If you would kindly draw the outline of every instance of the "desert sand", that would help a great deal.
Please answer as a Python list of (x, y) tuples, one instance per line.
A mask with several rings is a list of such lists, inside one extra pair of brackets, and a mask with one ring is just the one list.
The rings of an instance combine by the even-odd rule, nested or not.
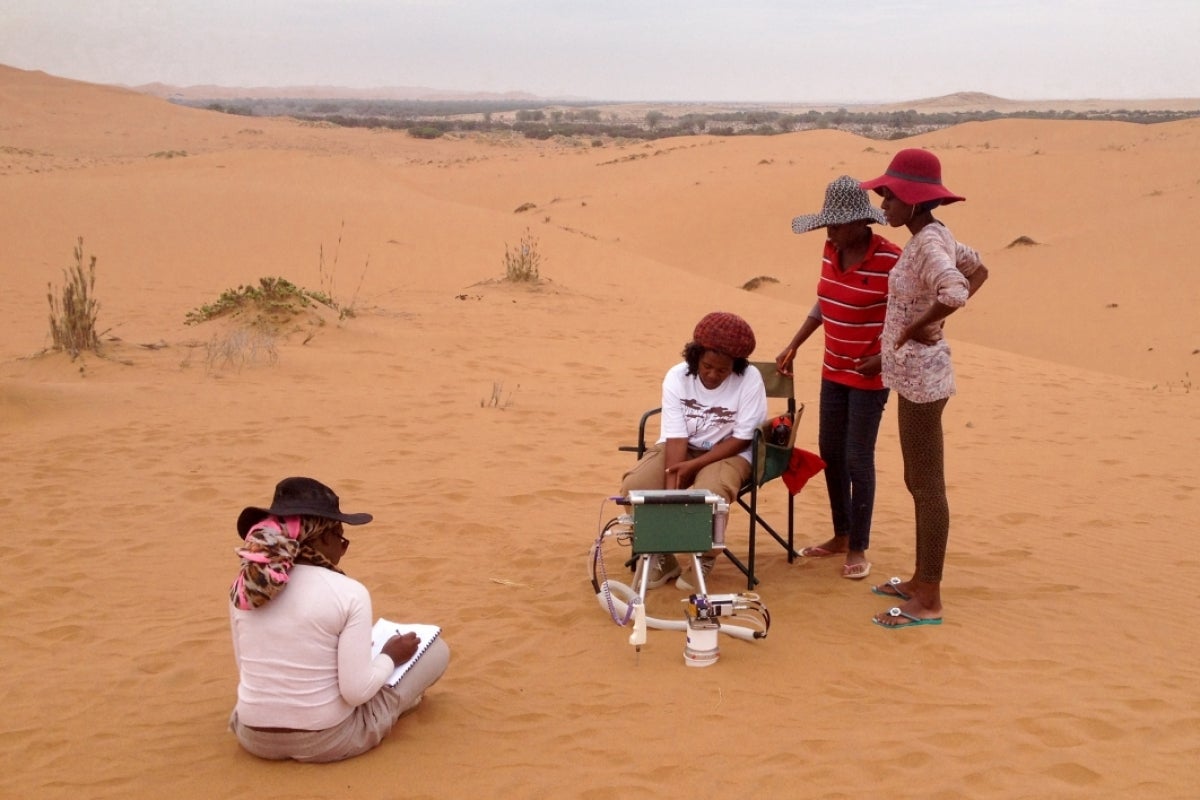
[[(401, 133), (329, 128), (182, 108), (132, 92), (0, 67), (0, 421), (9, 545), (0, 572), (4, 696), (0, 790), (4, 798), (614, 797), (1193, 798), (1200, 772), (1200, 627), (1194, 621), (1200, 560), (1190, 549), (1200, 524), (1200, 284), (1190, 226), (1200, 215), (1200, 120), (1161, 125), (997, 120), (888, 143), (827, 131), (768, 137), (676, 139), (634, 144), (459, 138), (420, 142)], [(873, 178), (910, 145), (937, 152), (949, 187), (969, 198), (938, 216), (985, 257), (992, 279), (948, 325), (959, 381), (945, 418), (952, 525), (941, 627), (886, 632), (869, 622), (886, 605), (868, 586), (912, 570), (913, 506), (903, 486), (893, 401), (884, 416), (870, 579), (841, 580), (838, 559), (787, 561), (783, 548), (761, 540), (759, 593), (773, 616), (770, 636), (756, 643), (722, 639), (720, 661), (702, 670), (684, 666), (682, 633), (652, 630), (639, 656), (593, 596), (585, 561), (630, 455), (620, 452), (700, 316), (714, 308), (739, 312), (756, 327), (759, 358), (774, 358), (813, 302), (822, 238), (790, 233), (791, 216), (819, 211), (826, 182), (841, 174)], [(342, 565), (372, 590), (376, 615), (441, 624), (454, 653), (448, 674), (378, 749), (346, 763), (319, 766), (263, 762), (243, 752), (225, 727), (237, 684), (228, 631), (226, 590), (236, 568), (234, 519), (245, 505), (267, 504), (280, 477), (308, 474), (332, 484), (349, 510), (373, 512)], [(277, 334), (247, 341), (229, 320), (185, 325), (187, 313), (265, 275), (329, 293), (354, 315), (310, 314)], [(50, 353), (47, 289), (61, 287), (78, 236), (96, 261), (102, 355)], [(798, 357), (799, 446), (816, 450), (820, 347), (816, 337)], [(796, 496), (798, 544), (823, 541), (831, 531), (820, 477)], [(528, 230), (544, 259), (538, 287), (504, 283), (504, 255)], [(681, 593), (669, 586), (651, 593), (651, 613), (678, 615)], [(722, 561), (709, 583), (716, 592), (744, 591), (740, 575)], [(784, 508), (785, 488), (778, 481), (763, 489), (768, 517)], [(745, 547), (745, 514), (734, 512), (729, 542)]]

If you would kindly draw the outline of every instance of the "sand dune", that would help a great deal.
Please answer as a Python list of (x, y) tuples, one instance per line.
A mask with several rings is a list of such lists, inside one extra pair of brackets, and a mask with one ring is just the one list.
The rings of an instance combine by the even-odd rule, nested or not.
[[(1200, 563), (1186, 546), (1200, 519), (1200, 322), (1186, 223), (1198, 215), (1200, 124), (993, 121), (887, 143), (826, 131), (765, 138), (692, 138), (617, 146), (468, 138), (422, 142), (398, 133), (325, 128), (182, 109), (138, 94), (0, 67), (0, 265), (0, 429), (8, 487), (0, 502), (17, 535), (0, 574), (7, 712), (0, 728), (0, 797), (605, 797), (631, 792), (716, 799), (751, 792), (763, 797), (1190, 798), (1200, 774), (1200, 634), (1190, 620)], [(769, 638), (757, 643), (723, 641), (720, 662), (703, 671), (684, 667), (682, 634), (653, 630), (639, 658), (593, 598), (584, 559), (629, 455), (619, 452), (700, 314), (723, 307), (753, 323), (763, 359), (782, 348), (812, 302), (821, 239), (790, 234), (791, 216), (817, 210), (829, 179), (880, 174), (897, 148), (916, 145), (938, 152), (949, 185), (969, 198), (940, 216), (983, 254), (993, 277), (968, 309), (949, 321), (960, 386), (946, 413), (952, 529), (941, 629), (884, 632), (868, 622), (884, 604), (826, 560), (788, 564), (780, 548), (763, 546), (760, 591), (774, 618)], [(455, 652), (448, 675), (380, 748), (352, 762), (323, 766), (265, 763), (242, 752), (224, 727), (237, 685), (224, 608), (240, 508), (268, 500), (275, 481), (288, 474), (314, 474), (377, 520), (355, 535), (346, 570), (372, 588), (377, 613), (441, 623)], [(186, 315), (227, 289), (275, 274), (314, 290), (330, 286), (354, 317), (324, 314), (230, 354), (227, 323), (184, 324)], [(79, 237), (95, 257), (105, 357), (48, 354), (47, 298)], [(913, 559), (912, 506), (903, 486), (893, 409), (882, 431), (872, 579), (905, 573)], [(503, 283), (503, 253), (527, 231), (538, 238), (546, 281), (535, 290)], [(814, 480), (796, 499), (801, 542), (829, 535), (824, 483)], [(801, 352), (802, 446), (815, 450), (819, 352)], [(678, 615), (679, 592), (662, 588), (651, 597), (651, 614)], [(718, 592), (745, 586), (724, 563), (711, 581)], [(734, 514), (731, 542), (744, 546), (744, 515)], [(768, 513), (782, 509), (780, 484), (765, 493)], [(764, 274), (778, 280), (750, 293), (738, 287)]]

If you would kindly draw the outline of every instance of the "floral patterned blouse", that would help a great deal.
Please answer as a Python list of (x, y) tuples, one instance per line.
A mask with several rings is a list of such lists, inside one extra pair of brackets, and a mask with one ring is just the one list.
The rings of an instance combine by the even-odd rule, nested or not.
[(887, 313), (882, 334), (882, 371), (884, 384), (911, 402), (925, 403), (947, 398), (956, 392), (950, 350), (942, 332), (942, 323), (937, 323), (936, 344), (926, 345), (911, 339), (897, 350), (894, 345), (901, 332), (936, 301), (953, 308), (965, 306), (968, 296), (968, 278), (982, 263), (976, 251), (958, 244), (949, 230), (943, 224), (935, 222), (924, 227), (908, 242), (889, 277)]

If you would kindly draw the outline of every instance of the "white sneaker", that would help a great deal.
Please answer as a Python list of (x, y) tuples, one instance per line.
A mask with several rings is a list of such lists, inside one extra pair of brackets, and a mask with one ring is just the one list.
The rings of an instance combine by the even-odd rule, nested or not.
[[(669, 554), (652, 554), (649, 558), (649, 573), (647, 583), (647, 589), (652, 589), (660, 587), (680, 575), (680, 568), (675, 555)], [(646, 562), (639, 558), (637, 571), (634, 576), (633, 586), (636, 590), (640, 582), (642, 566)]]
[[(701, 571), (706, 582), (715, 565), (716, 560), (716, 556), (705, 555), (699, 558), (700, 566)], [(675, 585), (677, 589), (687, 592), (691, 592), (696, 591), (700, 586), (694, 585), (688, 580), (688, 575), (680, 575), (676, 581)]]

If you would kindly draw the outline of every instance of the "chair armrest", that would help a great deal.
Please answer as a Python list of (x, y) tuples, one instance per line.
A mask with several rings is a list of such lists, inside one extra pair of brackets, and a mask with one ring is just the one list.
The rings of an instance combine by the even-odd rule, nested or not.
[(628, 445), (619, 446), (618, 450), (622, 452), (632, 452), (636, 453), (639, 460), (647, 449), (646, 436), (646, 428), (649, 419), (656, 415), (661, 413), (661, 407), (648, 410), (640, 418), (638, 429), (638, 442), (636, 446)]

